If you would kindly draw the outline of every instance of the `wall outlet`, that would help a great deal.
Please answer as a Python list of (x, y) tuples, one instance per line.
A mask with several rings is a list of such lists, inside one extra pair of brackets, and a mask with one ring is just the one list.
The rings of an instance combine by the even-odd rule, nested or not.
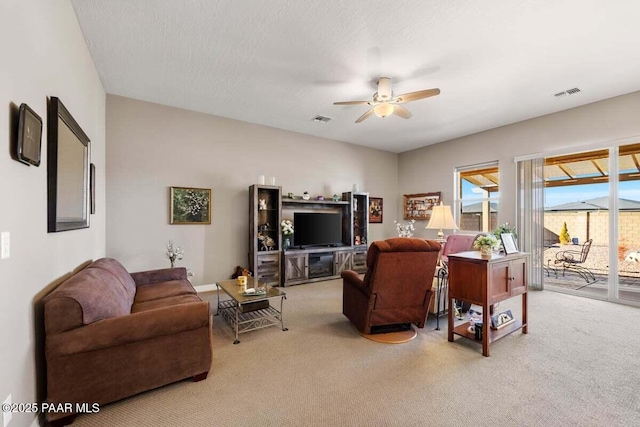
[[(5, 412), (3, 408), (2, 414), (3, 416), (3, 427), (7, 427), (12, 418), (12, 413), (11, 411)], [(11, 405), (12, 401), (12, 397), (10, 393), (9, 395), (5, 400), (3, 403), (3, 407), (6, 405)]]
[(0, 253), (0, 259), (10, 258), (10, 232), (3, 232), (1, 233), (0, 234), (0, 244), (1, 248)]

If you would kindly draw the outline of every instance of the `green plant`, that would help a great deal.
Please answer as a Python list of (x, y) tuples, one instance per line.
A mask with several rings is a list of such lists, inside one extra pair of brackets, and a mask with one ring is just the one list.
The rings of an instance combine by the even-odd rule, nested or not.
[(514, 238), (518, 238), (517, 237), (516, 227), (509, 224), (509, 222), (500, 225), (493, 230), (493, 234), (495, 235), (497, 239), (500, 239), (501, 235), (505, 233), (509, 233), (513, 234)]
[(488, 246), (494, 248), (498, 246), (498, 241), (494, 235), (483, 235), (481, 236), (480, 236), (475, 240), (473, 245), (474, 249), (481, 249), (482, 247), (486, 247)]
[(569, 233), (568, 230), (566, 222), (563, 222), (563, 225), (560, 232), (559, 237), (560, 244), (565, 245), (569, 244), (571, 242), (571, 238)]

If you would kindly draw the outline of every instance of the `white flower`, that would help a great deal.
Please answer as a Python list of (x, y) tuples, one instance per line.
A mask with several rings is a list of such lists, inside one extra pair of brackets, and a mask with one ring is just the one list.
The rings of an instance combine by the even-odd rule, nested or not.
[(169, 259), (172, 264), (177, 260), (179, 260), (183, 259), (184, 252), (184, 248), (180, 246), (175, 246), (171, 240), (167, 245), (167, 251), (165, 252), (165, 256)]
[(398, 237), (412, 237), (413, 235), (413, 231), (415, 231), (415, 227), (414, 226), (415, 220), (412, 219), (412, 220), (407, 223), (405, 223), (394, 221), (396, 225), (396, 230), (398, 234)]
[(282, 234), (286, 236), (293, 234), (294, 230), (293, 223), (289, 220), (283, 220), (280, 225), (281, 225), (282, 230)]

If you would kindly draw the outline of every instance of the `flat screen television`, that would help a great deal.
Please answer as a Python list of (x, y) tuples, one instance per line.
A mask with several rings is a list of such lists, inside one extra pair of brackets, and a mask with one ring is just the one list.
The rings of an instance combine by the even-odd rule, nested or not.
[(293, 236), (294, 240), (293, 244), (300, 247), (309, 246), (338, 245), (342, 245), (342, 221), (341, 214), (337, 213), (326, 213), (294, 212), (294, 232)]

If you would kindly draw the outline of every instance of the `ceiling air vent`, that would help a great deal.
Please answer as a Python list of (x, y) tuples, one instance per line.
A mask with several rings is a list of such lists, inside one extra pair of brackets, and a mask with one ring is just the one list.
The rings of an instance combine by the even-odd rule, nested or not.
[(578, 88), (573, 88), (571, 89), (570, 89), (560, 92), (554, 94), (554, 97), (559, 98), (566, 97), (564, 96), (576, 94), (582, 91)]
[(330, 118), (325, 116), (317, 115), (316, 116), (312, 118), (312, 121), (319, 123), (326, 123), (330, 121), (332, 119)]

